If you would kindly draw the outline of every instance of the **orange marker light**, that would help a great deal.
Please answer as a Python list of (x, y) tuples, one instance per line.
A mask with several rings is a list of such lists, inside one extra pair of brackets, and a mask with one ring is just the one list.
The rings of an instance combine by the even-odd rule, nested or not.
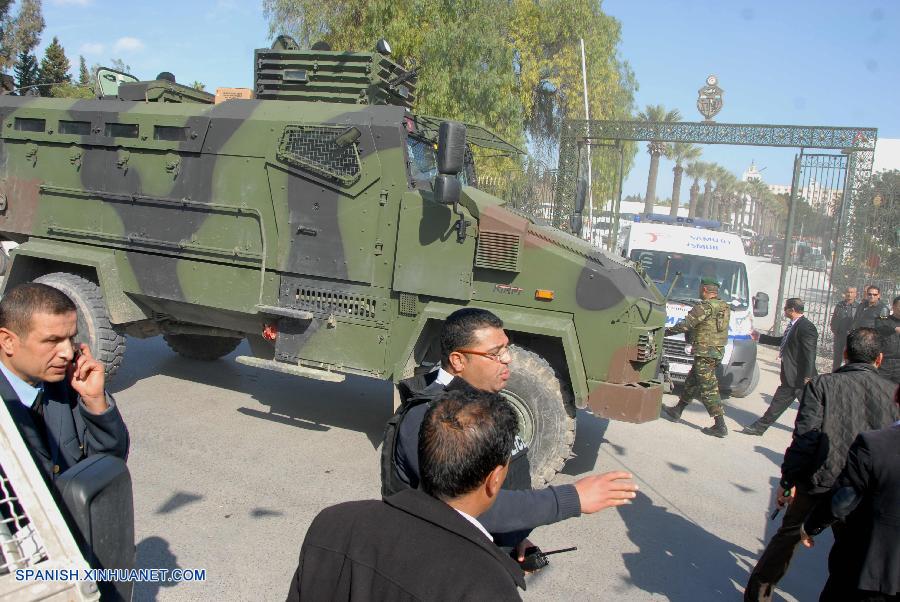
[(554, 300), (554, 292), (550, 290), (538, 289), (535, 293), (535, 299), (539, 300), (550, 301)]

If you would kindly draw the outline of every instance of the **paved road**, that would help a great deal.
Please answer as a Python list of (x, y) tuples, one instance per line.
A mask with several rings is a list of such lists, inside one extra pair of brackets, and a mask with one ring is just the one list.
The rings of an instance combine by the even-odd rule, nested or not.
[[(315, 382), (255, 370), (236, 364), (232, 356), (210, 364), (176, 357), (159, 339), (130, 341), (123, 370), (111, 385), (133, 436), (130, 464), (134, 481), (138, 562), (141, 567), (207, 569), (206, 583), (138, 584), (134, 600), (275, 600), (284, 597), (306, 527), (321, 507), (347, 500), (379, 496), (378, 449), (382, 426), (392, 409), (392, 388), (382, 382), (353, 377), (344, 385)], [(581, 412), (573, 457), (555, 483), (570, 482), (590, 472), (625, 468), (634, 473), (642, 492), (633, 505), (537, 529), (532, 539), (547, 549), (577, 544), (579, 551), (554, 558), (551, 566), (530, 580), (526, 599), (585, 599), (709, 601), (737, 599), (753, 562), (776, 524), (766, 520), (782, 454), (788, 443), (796, 410), (790, 409), (763, 439), (733, 433), (724, 441), (703, 436), (698, 430), (710, 420), (697, 402), (685, 412), (685, 423), (675, 424), (660, 420), (642, 425), (609, 422)], [(813, 552), (803, 551), (784, 584), (785, 600), (814, 600), (824, 580), (827, 537)], [(773, 353), (764, 351), (760, 393), (730, 403), (726, 422), (732, 431), (761, 413), (778, 379)]]

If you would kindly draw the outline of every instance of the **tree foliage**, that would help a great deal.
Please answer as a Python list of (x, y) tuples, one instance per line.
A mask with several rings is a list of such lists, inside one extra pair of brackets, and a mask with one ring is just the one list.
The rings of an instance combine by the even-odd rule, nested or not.
[(866, 185), (860, 188), (852, 207), (848, 207), (845, 217), (847, 221), (845, 233), (841, 241), (841, 274), (844, 279), (839, 281), (840, 285), (859, 284), (860, 277), (877, 283), (887, 290), (895, 289), (900, 278), (900, 171), (892, 170), (875, 174)]
[(45, 54), (40, 65), (38, 79), (41, 86), (41, 94), (47, 96), (52, 96), (50, 89), (53, 85), (71, 83), (71, 78), (69, 71), (71, 66), (69, 61), (62, 46), (59, 42), (57, 37), (54, 37), (46, 49)]
[[(408, 66), (419, 65), (415, 111), (488, 126), (513, 143), (528, 146), (533, 153), (553, 165), (562, 119), (584, 117), (582, 86), (580, 37), (585, 40), (590, 112), (593, 119), (628, 118), (636, 86), (633, 73), (619, 55), (620, 23), (603, 12), (595, 0), (337, 0), (262, 0), (271, 35), (290, 34), (303, 46), (323, 39), (335, 49), (355, 51), (372, 49), (379, 38), (388, 39), (395, 59)], [(618, 158), (597, 157), (595, 171), (611, 179)], [(512, 165), (508, 162), (495, 162), (495, 174)], [(630, 144), (625, 163), (630, 165), (634, 153)], [(484, 173), (483, 155), (478, 160)]]
[(0, 70), (4, 71), (13, 66), (21, 52), (31, 53), (40, 41), (40, 35), (45, 25), (41, 9), (41, 0), (21, 0), (17, 15), (13, 18), (9, 12), (12, 5), (12, 0), (0, 0)]
[(87, 66), (86, 60), (83, 55), (79, 55), (79, 77), (78, 82), (80, 86), (91, 86), (91, 74)]
[(38, 83), (38, 76), (39, 70), (36, 56), (27, 51), (21, 51), (14, 66), (15, 87), (24, 93), (24, 89), (28, 88)]

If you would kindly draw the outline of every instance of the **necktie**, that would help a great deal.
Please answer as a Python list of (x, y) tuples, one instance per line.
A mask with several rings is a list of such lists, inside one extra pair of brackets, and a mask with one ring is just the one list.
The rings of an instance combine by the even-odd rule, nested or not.
[(37, 394), (33, 403), (30, 409), (33, 413), (42, 418), (44, 414), (44, 408), (42, 402), (44, 394), (43, 389), (40, 389)]
[(787, 342), (792, 329), (795, 323), (791, 322), (788, 326), (783, 335), (780, 343), (779, 350), (779, 358), (783, 355), (784, 348)]

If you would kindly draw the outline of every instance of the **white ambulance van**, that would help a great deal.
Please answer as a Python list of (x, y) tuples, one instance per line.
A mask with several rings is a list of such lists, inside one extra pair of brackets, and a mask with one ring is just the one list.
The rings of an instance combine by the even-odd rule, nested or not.
[[(667, 326), (672, 326), (684, 317), (695, 303), (699, 302), (699, 287), (701, 278), (709, 276), (720, 282), (719, 297), (732, 307), (727, 344), (718, 374), (720, 388), (727, 396), (743, 397), (754, 391), (759, 379), (759, 369), (756, 361), (757, 351), (756, 334), (753, 328), (753, 317), (767, 316), (769, 296), (761, 291), (752, 297), (747, 257), (740, 237), (734, 234), (682, 225), (673, 225), (639, 222), (623, 222), (620, 228), (617, 247), (619, 254), (641, 265), (666, 297)], [(665, 338), (662, 368), (676, 385), (683, 383), (692, 365), (691, 349), (682, 334)]]

